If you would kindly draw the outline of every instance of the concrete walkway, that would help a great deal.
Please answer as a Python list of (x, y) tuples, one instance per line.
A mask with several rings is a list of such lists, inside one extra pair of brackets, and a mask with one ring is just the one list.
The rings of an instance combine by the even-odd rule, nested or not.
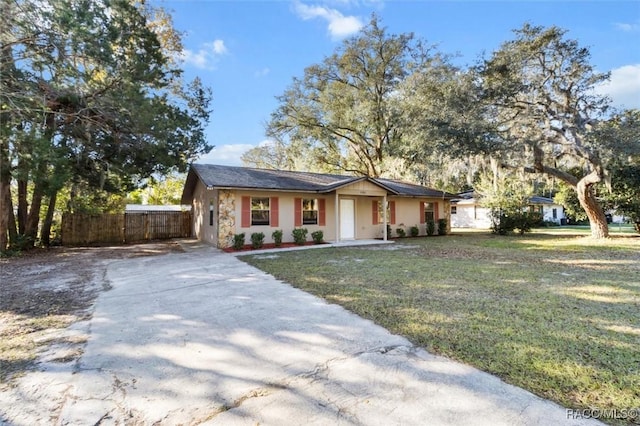
[[(235, 256), (241, 256), (262, 254), (266, 253), (290, 251), (309, 250), (328, 248), (335, 248), (359, 246), (366, 246), (377, 245), (392, 244), (396, 241), (391, 240), (365, 239), (367, 240), (347, 240), (335, 242), (327, 242), (320, 244), (314, 244), (298, 246), (286, 247), (263, 249), (259, 249), (247, 251), (233, 251), (228, 254)], [(187, 244), (191, 244), (188, 241)]]
[(107, 276), (113, 288), (99, 296), (91, 324), (91, 334), (58, 423), (65, 425), (147, 424), (266, 425), (551, 425), (577, 425), (600, 424), (594, 421), (568, 419), (567, 410), (470, 367), (432, 355), (380, 327), (338, 307), (287, 285), (225, 253), (201, 246), (186, 253), (124, 260), (110, 265)]

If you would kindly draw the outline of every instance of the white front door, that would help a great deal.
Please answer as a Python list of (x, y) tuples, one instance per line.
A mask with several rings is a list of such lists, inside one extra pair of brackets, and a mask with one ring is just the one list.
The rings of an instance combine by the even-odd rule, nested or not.
[(352, 199), (340, 199), (340, 240), (351, 240), (355, 239), (355, 201)]

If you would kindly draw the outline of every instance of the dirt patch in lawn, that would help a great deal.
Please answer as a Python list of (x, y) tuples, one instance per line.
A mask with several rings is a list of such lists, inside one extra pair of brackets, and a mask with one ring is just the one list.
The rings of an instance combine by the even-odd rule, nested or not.
[(157, 255), (183, 251), (179, 243), (174, 241), (159, 242), (111, 247), (72, 248), (66, 247), (56, 247), (48, 249), (34, 249), (19, 256), (0, 259), (0, 390), (11, 383), (12, 379), (36, 368), (39, 362), (54, 362), (63, 363), (75, 361), (82, 353), (87, 334), (80, 329), (73, 329), (71, 325), (90, 318), (94, 301), (99, 293), (110, 288), (105, 278), (107, 265), (116, 260), (134, 257)]

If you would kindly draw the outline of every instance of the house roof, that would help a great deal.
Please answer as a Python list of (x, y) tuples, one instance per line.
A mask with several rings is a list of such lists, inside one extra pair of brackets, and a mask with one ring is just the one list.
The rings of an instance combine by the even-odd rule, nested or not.
[(454, 198), (454, 194), (400, 181), (385, 179), (291, 171), (287, 171), (204, 164), (192, 164), (188, 174), (182, 196), (182, 203), (186, 204), (191, 202), (196, 183), (199, 179), (207, 188), (225, 188), (271, 190), (305, 192), (328, 193), (345, 186), (364, 180), (374, 183), (394, 195), (423, 197)]
[(537, 196), (533, 196), (529, 198), (529, 201), (533, 204), (558, 204), (552, 199), (547, 197)]
[[(457, 194), (456, 198), (451, 201), (455, 204), (477, 204), (477, 194), (472, 190)], [(531, 196), (529, 199), (529, 203), (533, 205), (543, 205), (541, 204), (550, 205), (559, 205), (551, 198), (539, 196)]]
[(434, 189), (419, 185), (401, 181), (380, 178), (370, 179), (398, 195), (421, 197), (434, 197), (438, 198), (451, 199), (456, 197), (456, 195), (451, 193)]

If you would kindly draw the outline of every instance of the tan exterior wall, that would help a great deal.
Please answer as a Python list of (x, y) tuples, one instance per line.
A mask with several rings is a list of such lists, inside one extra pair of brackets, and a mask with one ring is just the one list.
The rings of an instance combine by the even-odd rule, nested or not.
[(396, 220), (394, 225), (391, 225), (392, 231), (392, 235), (396, 237), (396, 228), (403, 228), (409, 236), (409, 229), (413, 226), (418, 226), (419, 230), (419, 235), (426, 235), (426, 225), (421, 222), (421, 202), (437, 203), (437, 219), (447, 219), (447, 224), (448, 232), (450, 232), (451, 223), (450, 216), (450, 201), (441, 199), (425, 198), (389, 197), (389, 201), (395, 201)]
[[(251, 233), (261, 232), (265, 234), (265, 243), (273, 243), (272, 232), (279, 229), (283, 231), (283, 242), (293, 242), (292, 232), (295, 227), (295, 211), (294, 200), (297, 198), (306, 198), (325, 199), (325, 226), (315, 225), (301, 225), (308, 230), (307, 240), (312, 242), (311, 233), (318, 230), (322, 230), (324, 234), (324, 240), (329, 241), (334, 241), (336, 237), (334, 216), (335, 214), (335, 196), (331, 194), (292, 193), (272, 191), (244, 191), (238, 190), (234, 192), (236, 200), (235, 205), (235, 233), (245, 233), (245, 241), (249, 245)], [(245, 227), (241, 227), (242, 208), (242, 204), (241, 200), (243, 196), (256, 197), (278, 197), (278, 209), (279, 213), (278, 226), (265, 225)], [(232, 234), (231, 240), (227, 246), (219, 245), (219, 247), (229, 247), (232, 243)]]
[[(194, 235), (201, 240), (221, 248), (232, 247), (234, 234), (245, 233), (245, 244), (250, 244), (252, 233), (262, 232), (265, 236), (264, 243), (273, 243), (272, 233), (276, 230), (283, 230), (283, 242), (293, 242), (292, 232), (295, 227), (295, 198), (312, 198), (325, 200), (325, 225), (300, 225), (308, 230), (308, 241), (312, 240), (311, 233), (317, 230), (323, 230), (325, 241), (336, 241), (340, 233), (340, 217), (335, 205), (342, 199), (354, 199), (355, 239), (366, 239), (383, 238), (384, 230), (383, 224), (373, 224), (373, 216), (372, 205), (374, 201), (382, 202), (386, 194), (385, 190), (369, 182), (363, 181), (339, 189), (336, 193), (322, 194), (268, 191), (225, 189), (208, 190), (199, 181), (194, 191), (193, 214)], [(395, 213), (396, 221), (392, 228), (391, 236), (395, 236), (395, 228), (402, 226), (408, 232), (409, 226), (418, 225), (420, 229), (420, 235), (426, 235), (425, 225), (420, 223), (420, 201), (437, 203), (439, 218), (450, 219), (450, 204), (447, 200), (400, 197), (387, 197), (388, 201), (395, 200)], [(242, 197), (278, 197), (278, 225), (257, 225), (242, 227)], [(209, 203), (212, 199), (215, 205), (214, 224), (209, 225)]]
[[(382, 201), (387, 191), (370, 182), (365, 181), (361, 181), (341, 188), (336, 191), (339, 199), (353, 199), (355, 210), (355, 239), (365, 239), (382, 238), (382, 226), (378, 225), (373, 225), (372, 206), (372, 201)], [(332, 221), (336, 222), (336, 218), (332, 217)], [(337, 226), (340, 226), (339, 217)]]
[(361, 181), (341, 188), (336, 191), (340, 196), (344, 195), (365, 196), (367, 197), (372, 196), (381, 197), (385, 195), (387, 191), (380, 187), (370, 182), (366, 181)]
[[(207, 190), (202, 182), (198, 181), (194, 190), (194, 198), (192, 206), (193, 234), (197, 239), (212, 244), (216, 244), (217, 226), (217, 220), (213, 221), (213, 225), (210, 225), (209, 214), (210, 203), (212, 200), (215, 206), (219, 205), (216, 196), (216, 191), (212, 190)], [(216, 208), (214, 211), (214, 219), (215, 217)]]

